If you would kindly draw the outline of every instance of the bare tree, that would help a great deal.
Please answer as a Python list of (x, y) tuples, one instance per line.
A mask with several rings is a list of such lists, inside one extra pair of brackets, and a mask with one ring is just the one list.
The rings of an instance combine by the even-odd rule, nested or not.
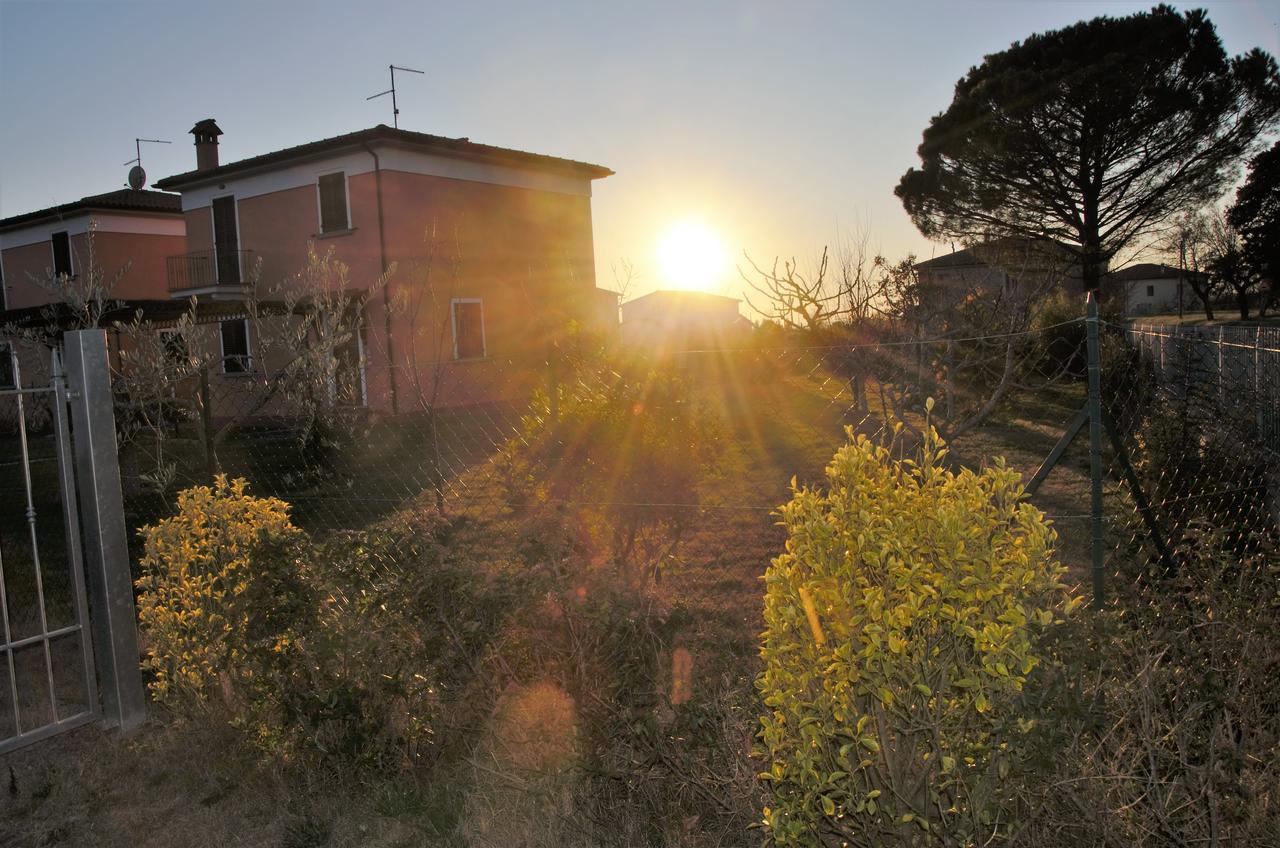
[(273, 368), (265, 398), (283, 397), (300, 421), (300, 446), (309, 474), (331, 472), (333, 459), (351, 445), (364, 421), (360, 354), (360, 339), (366, 306), (373, 295), (380, 291), (394, 272), (394, 266), (362, 288), (351, 287), (348, 265), (337, 259), (332, 248), (320, 255), (309, 243), (306, 264), (297, 274), (269, 288), (263, 297), (256, 286), (244, 305), (258, 340), (259, 359)]
[(1214, 320), (1213, 302), (1220, 290), (1220, 279), (1208, 273), (1208, 265), (1212, 254), (1211, 239), (1213, 214), (1207, 209), (1196, 209), (1181, 213), (1174, 217), (1158, 242), (1157, 248), (1170, 264), (1174, 264), (1183, 272), (1185, 281), (1200, 301), (1207, 320)]
[(1206, 265), (1211, 276), (1222, 289), (1229, 290), (1234, 294), (1241, 319), (1246, 321), (1250, 316), (1250, 295), (1261, 283), (1260, 277), (1247, 261), (1241, 234), (1231, 223), (1224, 209), (1215, 209), (1210, 216), (1207, 236), (1208, 258)]
[(779, 259), (775, 258), (771, 267), (767, 269), (762, 268), (744, 252), (744, 260), (750, 266), (751, 274), (739, 266), (739, 274), (754, 294), (743, 293), (748, 306), (768, 319), (776, 321), (788, 329), (815, 330), (837, 320), (841, 312), (841, 294), (836, 281), (828, 277), (829, 263), (829, 250), (824, 247), (816, 268), (810, 273), (801, 272), (795, 259), (783, 260), (779, 271)]
[(211, 359), (207, 346), (200, 348), (192, 345), (196, 332), (196, 299), (192, 297), (186, 310), (172, 326), (159, 330), (138, 310), (129, 322), (115, 322), (114, 328), (123, 342), (118, 353), (119, 365), (113, 387), (116, 394), (116, 423), (118, 439), (122, 445), (133, 443), (148, 469), (138, 474), (141, 482), (160, 493), (168, 491), (178, 479), (178, 463), (167, 453), (166, 444), (182, 421), (194, 416), (205, 422), (204, 394), (183, 392), (181, 387), (201, 374)]
[(452, 301), (457, 293), (462, 265), (456, 231), (449, 239), (443, 238), (434, 221), (424, 229), (425, 254), (412, 268), (410, 285), (397, 290), (392, 307), (394, 313), (405, 320), (407, 330), (402, 363), (393, 363), (393, 369), (403, 370), (412, 390), (414, 404), (425, 417), (432, 469), (432, 485), (437, 512), (443, 513), (445, 508), (444, 489), (445, 469), (441, 436), (441, 403), (448, 377), (449, 347), (452, 340)]

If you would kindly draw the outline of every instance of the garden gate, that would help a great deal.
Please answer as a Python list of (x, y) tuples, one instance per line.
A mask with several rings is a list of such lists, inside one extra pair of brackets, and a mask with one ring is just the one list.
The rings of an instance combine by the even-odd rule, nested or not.
[(105, 331), (86, 330), (64, 333), (62, 349), (51, 351), (48, 385), (23, 385), (16, 354), (4, 348), (10, 365), (0, 399), (3, 432), (0, 441), (0, 754), (99, 719), (106, 725), (129, 729), (138, 726), (145, 713), (120, 484)]

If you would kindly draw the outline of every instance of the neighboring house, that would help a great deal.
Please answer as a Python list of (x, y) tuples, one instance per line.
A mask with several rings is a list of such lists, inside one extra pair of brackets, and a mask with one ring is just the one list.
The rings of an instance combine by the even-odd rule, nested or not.
[(1078, 264), (1067, 248), (1054, 242), (1013, 239), (999, 239), (958, 250), (921, 262), (914, 266), (922, 286), (940, 291), (950, 291), (959, 296), (978, 291), (1039, 292), (1060, 288), (1077, 292), (1083, 290), (1083, 281)]
[[(197, 169), (157, 181), (156, 186), (180, 193), (187, 246), (167, 259), (167, 289), (171, 298), (239, 301), (255, 283), (264, 296), (305, 268), (309, 242), (321, 253), (330, 249), (350, 269), (348, 289), (368, 290), (386, 269), (396, 268), (387, 286), (370, 299), (359, 344), (365, 381), (362, 394), (370, 408), (387, 411), (416, 410), (441, 362), (492, 363), (497, 367), (526, 366), (545, 357), (551, 337), (598, 314), (591, 215), (592, 182), (614, 173), (602, 166), (381, 126), (224, 164), (219, 163), (218, 138), (223, 133), (211, 118), (194, 125)], [(271, 365), (256, 362), (248, 322), (228, 321), (220, 328), (223, 370), (230, 377)]]
[(622, 304), (622, 336), (628, 343), (652, 350), (672, 351), (721, 346), (726, 338), (750, 329), (751, 323), (739, 313), (739, 299), (702, 292), (681, 290), (659, 290)]
[[(158, 191), (123, 189), (0, 220), (0, 327), (21, 320), (29, 324), (34, 313), (59, 299), (48, 283), (54, 275), (69, 275), (73, 285), (85, 282), (81, 277), (89, 261), (89, 230), (93, 228), (94, 261), (109, 286), (112, 299), (139, 301), (167, 298), (166, 257), (185, 250), (185, 228), (179, 196)], [(44, 374), (46, 363), (43, 355), (34, 349), (23, 352), (23, 375)], [(6, 362), (0, 369), (0, 383), (12, 384), (12, 365)], [(13, 341), (2, 340), (0, 348), (6, 361)]]
[(184, 250), (186, 232), (179, 195), (157, 191), (124, 189), (0, 220), (0, 274), (3, 278), (1, 309), (11, 309), (49, 303), (53, 298), (49, 291), (32, 280), (46, 280), (51, 274), (79, 275), (87, 261), (87, 240), (91, 222), (95, 232), (94, 245), (96, 265), (103, 271), (108, 281), (125, 268), (111, 294), (120, 299), (167, 298), (165, 257)]
[(1185, 310), (1198, 308), (1200, 303), (1189, 280), (1204, 278), (1203, 273), (1182, 270), (1172, 266), (1154, 263), (1140, 263), (1108, 274), (1103, 281), (1103, 288), (1122, 295), (1126, 315), (1134, 316), (1178, 312), (1180, 304)]

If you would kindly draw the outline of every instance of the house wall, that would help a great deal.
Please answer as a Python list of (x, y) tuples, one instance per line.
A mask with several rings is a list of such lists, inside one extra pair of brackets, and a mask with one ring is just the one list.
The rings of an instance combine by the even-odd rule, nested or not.
[(68, 231), (74, 272), (79, 276), (88, 263), (88, 231), (91, 220), (95, 226), (94, 245), (96, 266), (103, 272), (105, 282), (110, 283), (122, 269), (126, 269), (115, 282), (111, 292), (113, 297), (125, 299), (162, 299), (167, 298), (166, 257), (185, 252), (186, 244), (183, 220), (177, 215), (155, 216), (88, 213), (59, 221), (46, 222), (0, 234), (0, 267), (3, 271), (7, 308), (18, 308), (42, 305), (56, 299), (53, 294), (30, 278), (45, 280), (53, 268), (52, 237), (53, 232)]
[[(453, 361), (452, 299), (482, 300), (488, 369), (469, 362), (456, 367), (479, 373), (543, 362), (553, 333), (561, 332), (570, 320), (588, 320), (596, 303), (589, 182), (488, 167), (464, 172), (477, 180), (430, 173), (438, 157), (413, 157), (405, 151), (383, 151), (382, 202), (387, 263), (397, 266), (384, 291), (372, 296), (365, 316), (370, 407), (390, 409), (393, 379), (400, 409), (413, 409), (438, 359)], [(260, 262), (259, 295), (268, 298), (306, 265), (309, 241), (320, 253), (328, 250), (349, 267), (348, 289), (367, 289), (378, 279), (382, 267), (378, 223), (378, 178), (366, 153), (335, 157), (224, 183), (225, 189), (192, 191), (182, 195), (190, 251), (212, 248), (211, 201), (227, 193), (236, 197), (240, 248), (252, 252), (252, 261)], [(351, 231), (320, 236), (317, 178), (339, 166), (346, 167)], [(391, 341), (386, 338), (388, 303), (391, 307)], [(501, 381), (490, 375), (481, 382), (490, 387)], [(478, 403), (488, 390), (474, 392)], [(521, 184), (499, 184), (499, 177)]]
[[(1130, 315), (1149, 315), (1176, 311), (1178, 307), (1178, 280), (1165, 278), (1126, 282), (1126, 313)], [(1199, 304), (1189, 285), (1184, 287), (1183, 298), (1184, 306), (1191, 306), (1193, 302)], [(1148, 295), (1148, 286), (1153, 291)]]

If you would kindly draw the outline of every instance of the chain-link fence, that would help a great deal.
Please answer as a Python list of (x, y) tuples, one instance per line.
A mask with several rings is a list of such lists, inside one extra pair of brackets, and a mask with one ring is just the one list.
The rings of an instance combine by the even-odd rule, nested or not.
[(536, 504), (574, 516), (582, 535), (613, 535), (595, 559), (663, 560), (678, 545), (685, 563), (702, 556), (711, 564), (731, 562), (734, 540), (757, 539), (741, 566), (757, 574), (780, 541), (771, 511), (788, 498), (791, 481), (816, 481), (849, 427), (873, 437), (900, 421), (906, 440), (923, 426), (925, 398), (936, 398), (932, 420), (950, 438), (956, 464), (977, 467), (1000, 455), (1029, 480), (1038, 469), (1054, 468), (1035, 483), (1033, 499), (1059, 527), (1061, 557), (1082, 576), (1093, 566), (1091, 527), (1099, 517), (1106, 550), (1169, 558), (1193, 524), (1218, 521), (1235, 533), (1274, 532), (1277, 523), (1276, 420), (1280, 399), (1280, 350), (1267, 331), (1158, 332), (1143, 326), (1104, 326), (1099, 351), (1101, 406), (1108, 420), (1099, 454), (1105, 492), (1101, 517), (1093, 510), (1089, 439), (1056, 445), (1087, 402), (1085, 320), (1080, 318), (1024, 331), (925, 338), (919, 331), (784, 333), (756, 329), (704, 347), (656, 355), (571, 343), (539, 361), (508, 359), (438, 363), (424, 385), (402, 394), (399, 414), (373, 413), (359, 403), (389, 376), (366, 367), (345, 404), (340, 391), (301, 398), (265, 373), (223, 374), (215, 363), (172, 387), (163, 411), (121, 428), (130, 437), (122, 459), (127, 510), (136, 528), (169, 512), (176, 491), (221, 473), (249, 480), (253, 492), (287, 499), (296, 522), (313, 533), (365, 529), (414, 514), (441, 512), (500, 522)]
[(1133, 323), (1123, 330), (1129, 343), (1139, 350), (1161, 383), (1180, 396), (1194, 395), (1198, 406), (1213, 406), (1230, 411), (1234, 419), (1251, 419), (1261, 444), (1280, 451), (1280, 327), (1248, 326), (1222, 326), (1210, 327)]

